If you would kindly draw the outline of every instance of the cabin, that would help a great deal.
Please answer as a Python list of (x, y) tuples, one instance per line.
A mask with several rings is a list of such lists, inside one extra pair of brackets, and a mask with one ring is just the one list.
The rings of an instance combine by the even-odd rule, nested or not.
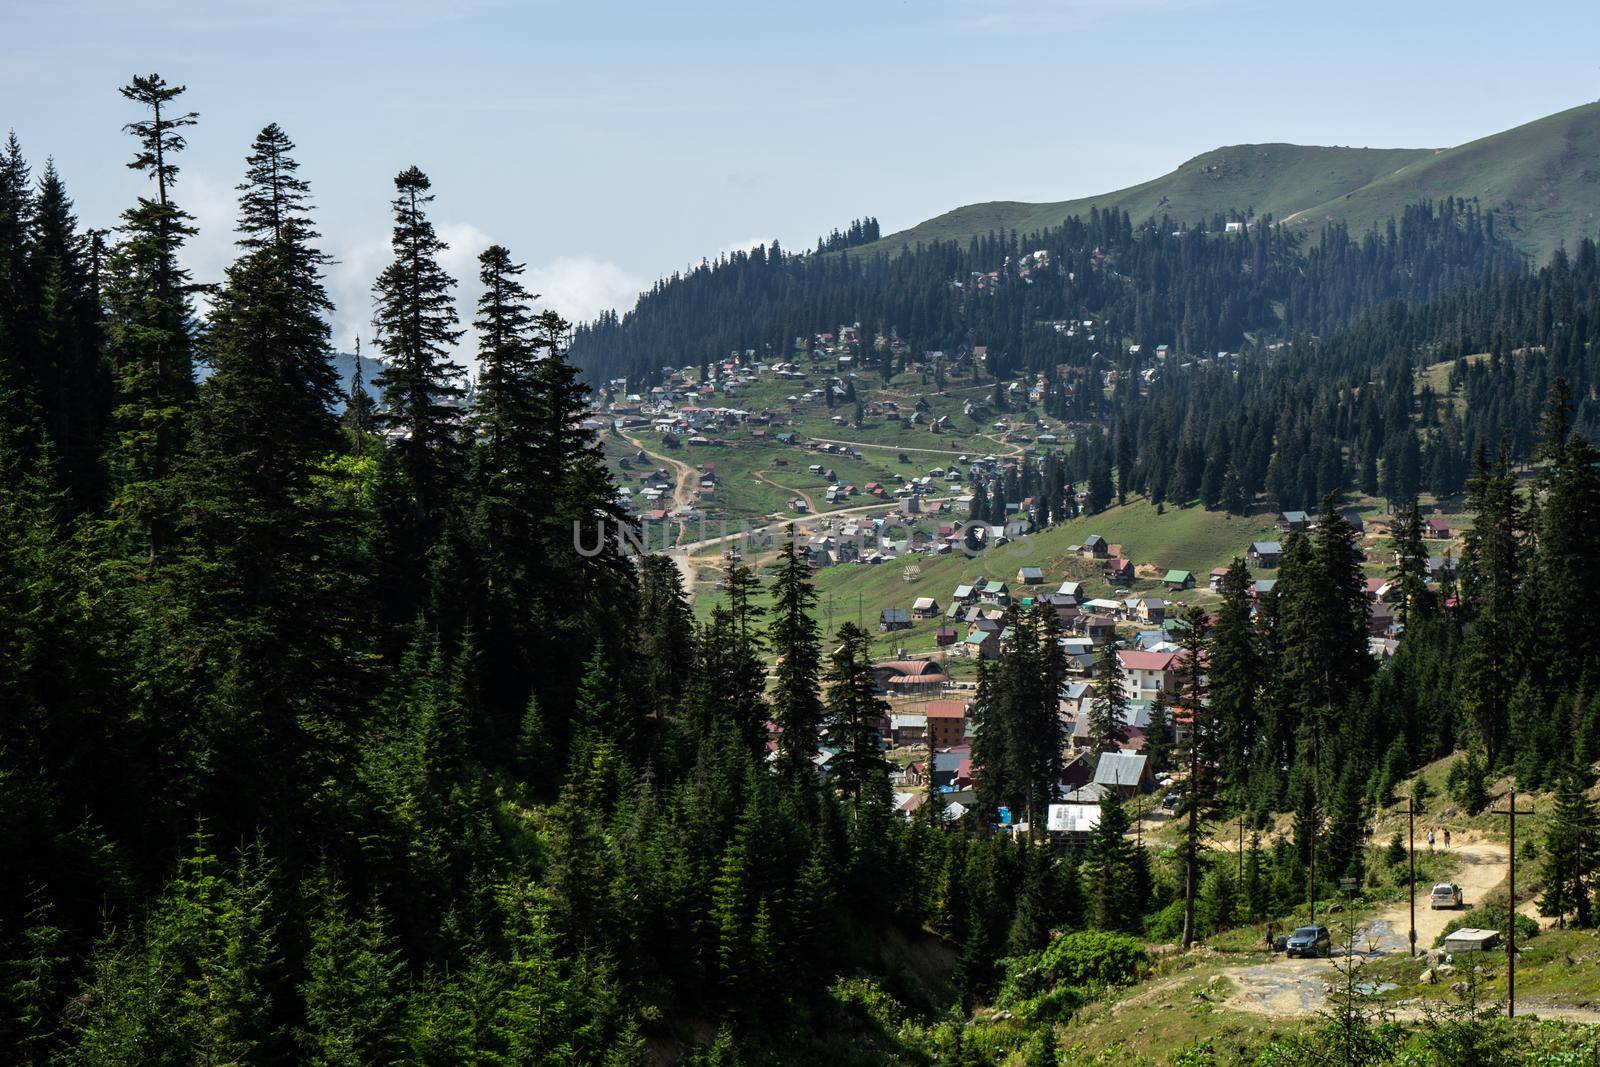
[(1179, 570), (1175, 569), (1167, 571), (1162, 580), (1165, 587), (1170, 590), (1177, 591), (1195, 588), (1195, 579), (1193, 574), (1186, 570)]
[(1044, 577), (1041, 568), (1030, 566), (1025, 566), (1018, 569), (1017, 576), (1018, 582), (1025, 585), (1038, 585), (1043, 583)]
[(1114, 790), (1125, 799), (1150, 791), (1153, 787), (1153, 781), (1146, 756), (1136, 753), (1119, 751), (1101, 753), (1097, 762), (1092, 783), (1104, 789)]
[(973, 603), (977, 596), (975, 586), (967, 584), (957, 585), (951, 597), (953, 603), (966, 605)]
[(997, 631), (974, 629), (963, 641), (961, 647), (963, 654), (986, 660), (993, 660), (998, 657), (999, 643)]
[(894, 714), (890, 716), (890, 744), (895, 746), (923, 745), (926, 739), (926, 716), (922, 714)]
[(1281, 512), (1277, 518), (1276, 524), (1278, 529), (1284, 533), (1304, 532), (1310, 529), (1312, 521), (1308, 513), (1298, 510)]
[(985, 583), (980, 592), (979, 597), (985, 603), (1004, 605), (1009, 604), (1011, 599), (1008, 586), (1004, 583), (997, 580)]
[(1090, 535), (1079, 548), (1078, 553), (1081, 557), (1091, 559), (1106, 559), (1109, 553), (1109, 547), (1104, 538), (1098, 535)]
[(890, 632), (912, 628), (912, 622), (906, 610), (902, 608), (889, 608), (881, 611), (878, 627), (881, 632)]
[(1228, 573), (1229, 567), (1218, 567), (1211, 570), (1208, 577), (1208, 587), (1211, 591), (1216, 592), (1220, 591), (1221, 583)]
[(934, 636), (936, 644), (941, 647), (954, 645), (958, 638), (958, 632), (956, 628), (949, 626), (942, 626), (935, 629)]
[(912, 607), (912, 617), (920, 620), (932, 619), (938, 616), (940, 608), (936, 600), (932, 597), (920, 597), (915, 600)]
[(1115, 621), (1104, 616), (1087, 615), (1080, 617), (1083, 633), (1094, 645), (1099, 646), (1109, 644), (1115, 640)]
[(1282, 543), (1277, 541), (1258, 541), (1252, 543), (1248, 551), (1248, 557), (1251, 564), (1261, 568), (1272, 568), (1278, 566), (1282, 553)]
[(1450, 540), (1453, 535), (1451, 528), (1440, 518), (1430, 518), (1425, 521), (1423, 534), (1426, 538), (1439, 540)]
[(1135, 569), (1132, 561), (1124, 557), (1120, 556), (1106, 559), (1103, 570), (1103, 574), (1106, 581), (1114, 583), (1131, 582), (1135, 575)]
[(1136, 611), (1137, 617), (1143, 622), (1150, 625), (1160, 625), (1164, 623), (1167, 605), (1164, 600), (1157, 598), (1144, 598), (1137, 601)]

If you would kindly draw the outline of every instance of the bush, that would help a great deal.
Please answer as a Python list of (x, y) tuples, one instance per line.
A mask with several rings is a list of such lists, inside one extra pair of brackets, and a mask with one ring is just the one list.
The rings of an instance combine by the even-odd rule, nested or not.
[(1149, 955), (1140, 941), (1126, 935), (1102, 932), (1082, 931), (1058, 936), (1041, 952), (1012, 958), (1005, 963), (1006, 979), (999, 999), (1001, 1003), (1013, 1003), (1034, 998), (1062, 987), (1104, 987), (1124, 985), (1135, 981), (1149, 965)]
[[(1465, 914), (1451, 919), (1434, 942), (1434, 947), (1440, 946), (1448, 935), (1460, 929), (1467, 928), (1492, 929), (1503, 933), (1506, 929), (1507, 911), (1503, 905), (1480, 905)], [(1540, 929), (1536, 921), (1528, 916), (1517, 913), (1516, 918), (1516, 936), (1519, 944), (1538, 936)]]

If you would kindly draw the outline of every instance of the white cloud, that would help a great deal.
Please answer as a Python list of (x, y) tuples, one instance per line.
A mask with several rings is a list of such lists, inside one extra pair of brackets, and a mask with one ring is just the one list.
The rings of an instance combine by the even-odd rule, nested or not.
[(639, 295), (651, 283), (628, 272), (614, 262), (594, 257), (557, 257), (542, 265), (530, 265), (525, 280), (530, 291), (541, 294), (539, 306), (553, 309), (573, 323), (591, 320), (603, 311), (610, 310), (626, 311), (631, 308)]

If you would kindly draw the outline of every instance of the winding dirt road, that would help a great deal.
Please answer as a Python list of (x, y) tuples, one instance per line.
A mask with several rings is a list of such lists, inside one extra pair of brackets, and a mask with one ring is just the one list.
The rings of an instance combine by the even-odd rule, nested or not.
[[(1226, 969), (1223, 973), (1235, 987), (1226, 1003), (1228, 1007), (1273, 1017), (1316, 1013), (1324, 1007), (1328, 981), (1334, 976), (1328, 960), (1272, 958), (1269, 962)], [(1486, 895), (1504, 883), (1508, 870), (1508, 852), (1505, 845), (1489, 841), (1457, 842), (1448, 852), (1459, 857), (1462, 865), (1452, 879), (1462, 887), (1465, 905), (1468, 909), (1482, 902)], [(1384, 907), (1357, 927), (1356, 950), (1368, 955), (1406, 953), (1411, 917), (1405, 900)], [(1418, 950), (1428, 949), (1458, 911), (1432, 911), (1424, 897), (1428, 887), (1419, 885), (1416, 918)], [(1337, 921), (1324, 920), (1333, 930)]]

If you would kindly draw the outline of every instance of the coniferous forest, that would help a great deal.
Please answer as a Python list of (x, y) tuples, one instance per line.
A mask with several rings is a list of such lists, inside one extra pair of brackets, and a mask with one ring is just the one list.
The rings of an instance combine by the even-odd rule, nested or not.
[[(802, 258), (765, 250), (662, 285), (630, 316), (575, 329), (530, 296), (518, 252), (494, 244), (480, 255), (477, 306), (459, 308), (424, 171), (412, 165), (392, 180), (392, 253), (370, 290), (382, 372), (367, 386), (336, 376), (311, 168), (302, 168), (290, 132), (270, 123), (240, 152), (235, 257), (214, 286), (185, 271), (184, 147), (206, 130), (183, 87), (149, 74), (125, 85), (129, 164), (149, 181), (109, 232), (80, 224), (64, 177), (10, 139), (0, 171), (0, 1048), (17, 1064), (628, 1064), (1056, 1062), (1052, 1023), (1149, 966), (1149, 941), (1194, 942), (1239, 921), (1266, 919), (1363, 871), (1362, 826), (1417, 767), (1464, 747), (1463, 798), (1482, 807), (1493, 775), (1566, 792), (1574, 826), (1589, 826), (1582, 788), (1600, 752), (1600, 460), (1590, 442), (1600, 415), (1600, 266), (1593, 243), (1534, 271), (1503, 249), (1475, 205), (1419, 206), (1382, 236), (1327, 232), (1309, 252), (1272, 225), (1209, 238), (1107, 214), (1042, 235), (1053, 262), (1023, 302), (1002, 285), (980, 312), (947, 281), (1023, 249), (1013, 237), (859, 261), (849, 250), (879, 237), (876, 218), (854, 223)], [(1268, 499), (1318, 508), (1316, 530), (1287, 539), (1277, 586), (1256, 605), (1242, 560), (1227, 573), (1218, 610), (1184, 615), (1178, 698), (1188, 740), (1160, 758), (1188, 769), (1186, 847), (1158, 853), (1127, 837), (1132, 812), (1108, 791), (1094, 833), (1070, 848), (989, 832), (999, 807), (1037, 815), (1057, 794), (1065, 738), (1056, 700), (1067, 674), (1055, 612), (1011, 607), (1002, 654), (983, 666), (974, 699), (977, 808), (959, 820), (894, 812), (868, 636), (853, 624), (822, 633), (810, 565), (790, 542), (765, 574), (729, 563), (716, 609), (698, 623), (672, 560), (627, 557), (613, 538), (581, 551), (573, 530), (628, 523), (585, 417), (591, 400), (571, 350), (595, 373), (649, 374), (645, 354), (783, 342), (821, 319), (875, 318), (940, 347), (987, 337), (1005, 374), (1041, 372), (1113, 440), (1119, 487), (1176, 502)], [(1243, 362), (1164, 374), (1150, 394), (1125, 398), (1066, 386), (1117, 361), (1046, 344), (1032, 320), (1092, 307), (1132, 338), (1249, 351)], [(1393, 500), (1402, 641), (1385, 665), (1368, 656), (1366, 578), (1339, 495), (1367, 481)], [(1457, 570), (1431, 575), (1416, 498), (1421, 489), (1464, 492), (1475, 520)], [(1551, 906), (1589, 923), (1600, 851), (1585, 844), (1548, 865)], [(1469, 406), (1448, 411), (1413, 393), (1415, 363), (1487, 351), (1493, 358), (1458, 366)], [(1114, 746), (1127, 696), (1115, 669), (1097, 678), (1091, 732)], [(1225, 816), (1253, 834), (1237, 868), (1207, 859), (1203, 828)], [(994, 1005), (1031, 1022), (996, 1046), (969, 1037), (970, 1013)], [(1350, 1050), (1349, 1026), (1280, 1049), (1282, 1064)], [(1281, 349), (1245, 344), (1277, 306), (1293, 334)], [(1284, 814), (1294, 830), (1268, 845), (1258, 835)], [(835, 753), (825, 780), (813, 763), (822, 742)], [(691, 327), (711, 316), (739, 336)]]

